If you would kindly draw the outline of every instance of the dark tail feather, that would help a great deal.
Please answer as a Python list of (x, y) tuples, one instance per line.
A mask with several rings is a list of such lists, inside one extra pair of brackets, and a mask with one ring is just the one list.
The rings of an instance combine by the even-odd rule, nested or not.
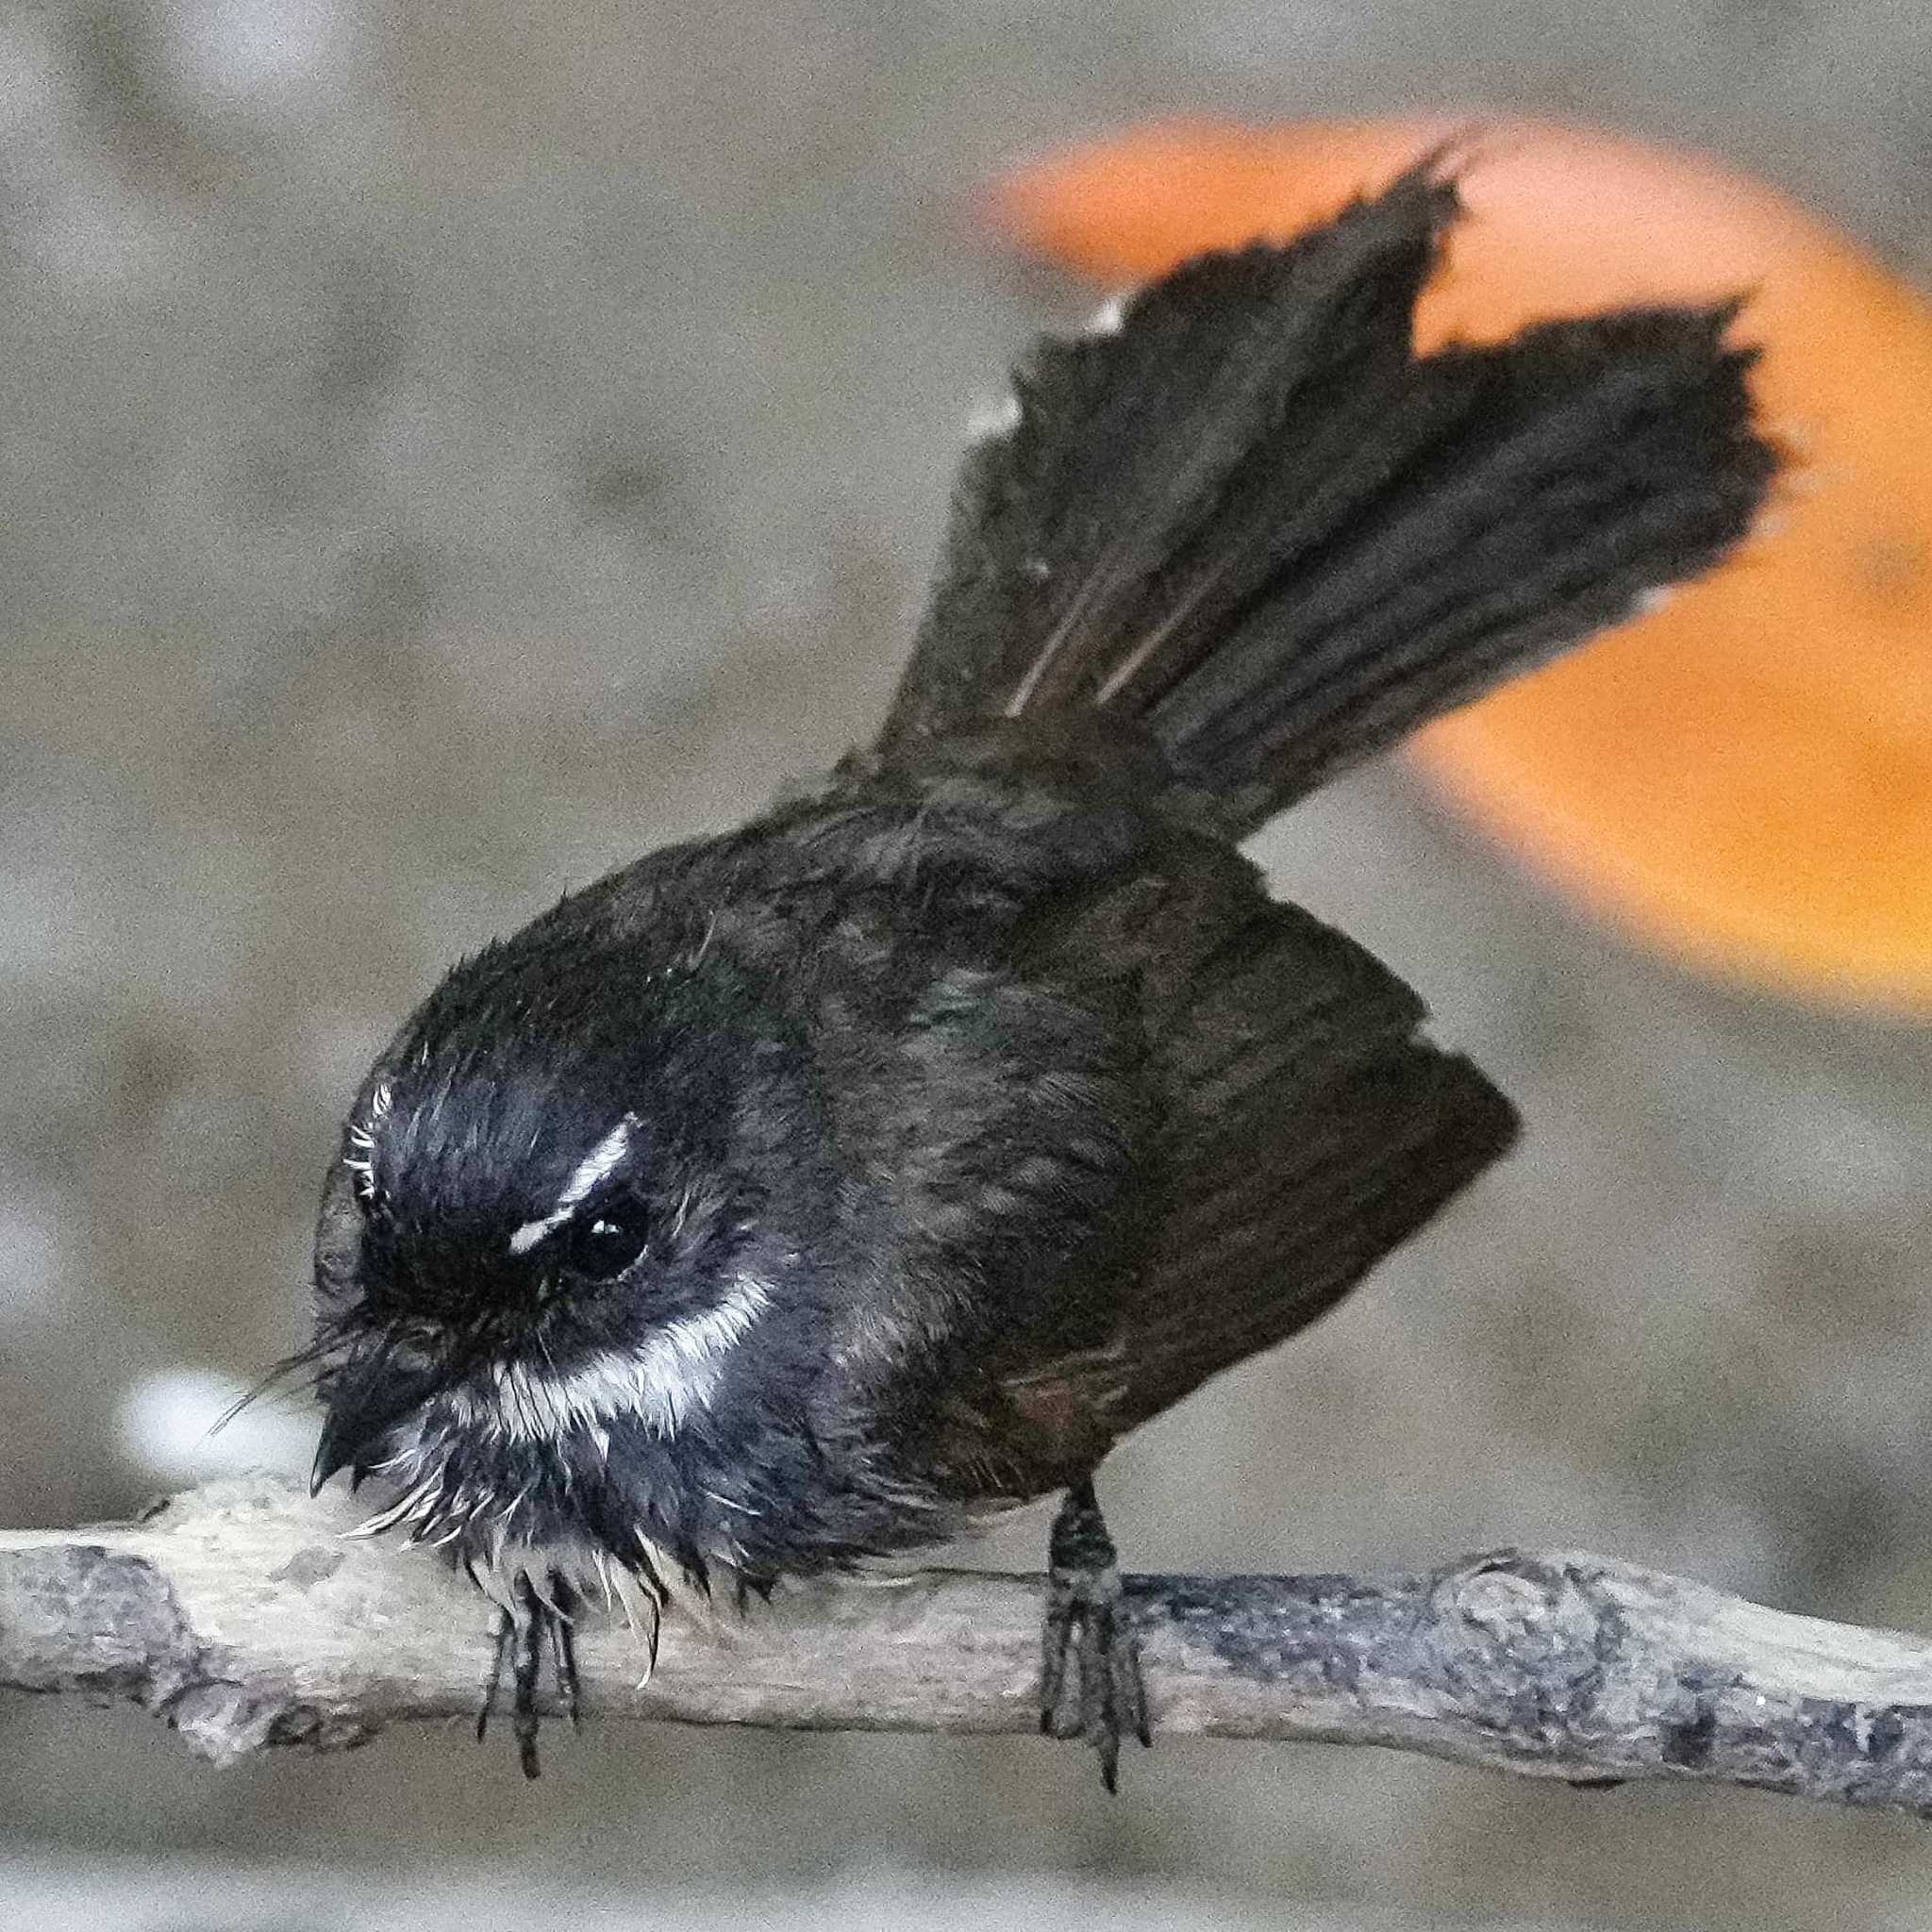
[(1755, 432), (1745, 378), (1753, 355), (1723, 342), (1733, 310), (1651, 309), (1541, 326), (1499, 347), (1412, 356), (1411, 311), (1457, 206), (1453, 187), (1420, 169), (1293, 244), (1200, 258), (1139, 295), (1114, 332), (1041, 344), (1017, 380), (1014, 424), (973, 451), (961, 481), (945, 563), (884, 739), (891, 746), (1072, 706), (1144, 720), (1186, 783), (1221, 794), (1229, 831), (1249, 830), (1333, 774), (1499, 681), (1632, 614), (1651, 591), (1709, 568), (1746, 533), (1775, 472), (1774, 453)]

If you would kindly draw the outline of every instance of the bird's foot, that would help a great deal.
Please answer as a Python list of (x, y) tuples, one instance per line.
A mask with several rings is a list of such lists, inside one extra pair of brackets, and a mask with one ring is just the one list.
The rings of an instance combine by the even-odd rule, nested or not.
[(492, 1656), (476, 1723), (476, 1739), (483, 1740), (497, 1702), (507, 1661), (509, 1665), (512, 1688), (511, 1714), (520, 1764), (526, 1779), (540, 1776), (538, 1690), (543, 1653), (550, 1651), (558, 1703), (575, 1729), (581, 1726), (581, 1698), (572, 1620), (577, 1599), (568, 1581), (553, 1570), (541, 1592), (527, 1573), (517, 1574), (510, 1606), (497, 1604)]
[(1123, 1605), (1117, 1556), (1089, 1479), (1070, 1489), (1054, 1522), (1049, 1541), (1049, 1586), (1043, 1633), (1041, 1729), (1058, 1739), (1082, 1738), (1098, 1752), (1103, 1780), (1109, 1792), (1116, 1789), (1119, 1750), (1123, 1732), (1131, 1732), (1144, 1747), (1152, 1742), (1138, 1644)]

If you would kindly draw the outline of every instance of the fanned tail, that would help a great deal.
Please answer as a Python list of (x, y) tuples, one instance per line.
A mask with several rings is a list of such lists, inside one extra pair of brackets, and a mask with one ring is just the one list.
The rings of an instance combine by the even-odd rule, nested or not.
[(1110, 330), (1040, 344), (1017, 378), (1009, 425), (969, 455), (940, 579), (883, 739), (884, 749), (1064, 708), (1092, 708), (1141, 722), (1165, 749), (1178, 782), (1217, 795), (1229, 832), (1248, 831), (1346, 765), (1379, 751), (1424, 722), (1638, 610), (1650, 591), (1709, 569), (1748, 531), (1777, 467), (1773, 448), (1754, 431), (1746, 377), (1753, 352), (1724, 342), (1734, 308), (1648, 308), (1535, 327), (1501, 346), (1412, 354), (1412, 313), (1458, 205), (1453, 186), (1423, 167), (1296, 242), (1199, 258), (1138, 295)]

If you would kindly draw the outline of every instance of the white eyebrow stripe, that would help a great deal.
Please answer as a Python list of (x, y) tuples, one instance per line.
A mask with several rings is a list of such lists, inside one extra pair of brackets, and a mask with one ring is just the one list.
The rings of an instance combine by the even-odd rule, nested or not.
[(508, 1245), (511, 1253), (518, 1256), (525, 1254), (569, 1216), (567, 1211), (560, 1214), (556, 1214), (522, 1224), (511, 1233)]
[(596, 1143), (570, 1175), (550, 1214), (520, 1225), (508, 1240), (511, 1254), (525, 1255), (555, 1228), (564, 1223), (590, 1193), (622, 1163), (629, 1152), (632, 1137), (640, 1124), (637, 1115), (627, 1113)]
[(575, 1170), (558, 1199), (555, 1212), (567, 1213), (575, 1207), (624, 1160), (629, 1150), (631, 1138), (640, 1124), (636, 1115), (627, 1113), (596, 1144)]
[(560, 1374), (519, 1360), (495, 1369), (484, 1391), (458, 1391), (453, 1397), (459, 1420), (516, 1441), (552, 1441), (574, 1428), (593, 1429), (619, 1416), (636, 1417), (654, 1436), (674, 1436), (687, 1415), (708, 1409), (716, 1394), (726, 1355), (773, 1302), (772, 1287), (756, 1277), (741, 1276), (715, 1307), (663, 1323), (638, 1348), (601, 1350), (579, 1366)]

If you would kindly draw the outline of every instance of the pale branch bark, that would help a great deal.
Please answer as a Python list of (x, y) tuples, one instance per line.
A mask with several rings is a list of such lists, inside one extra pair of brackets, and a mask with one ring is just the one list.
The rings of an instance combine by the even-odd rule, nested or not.
[[(1518, 1773), (1589, 1782), (1669, 1776), (1756, 1787), (1819, 1799), (1932, 1815), (1932, 1641), (1777, 1613), (1699, 1585), (1590, 1555), (1501, 1552), (1407, 1575), (1128, 1579), (1158, 1732), (1381, 1744)], [(135, 1524), (0, 1535), (0, 1688), (130, 1698), (171, 1724), (205, 1757), (225, 1761), (271, 1746), (348, 1747), (394, 1721), (473, 1716), (488, 1647), (486, 1606), (465, 1583), (430, 1557), (340, 1537), (344, 1515), (275, 1481), (224, 1482), (174, 1499)], [(1036, 1729), (1041, 1579), (933, 1571), (887, 1587), (814, 1587), (703, 1623), (672, 1611), (657, 1675), (641, 1690), (637, 1644), (619, 1620), (583, 1618), (578, 1655), (593, 1714), (794, 1727), (1017, 1732)]]

